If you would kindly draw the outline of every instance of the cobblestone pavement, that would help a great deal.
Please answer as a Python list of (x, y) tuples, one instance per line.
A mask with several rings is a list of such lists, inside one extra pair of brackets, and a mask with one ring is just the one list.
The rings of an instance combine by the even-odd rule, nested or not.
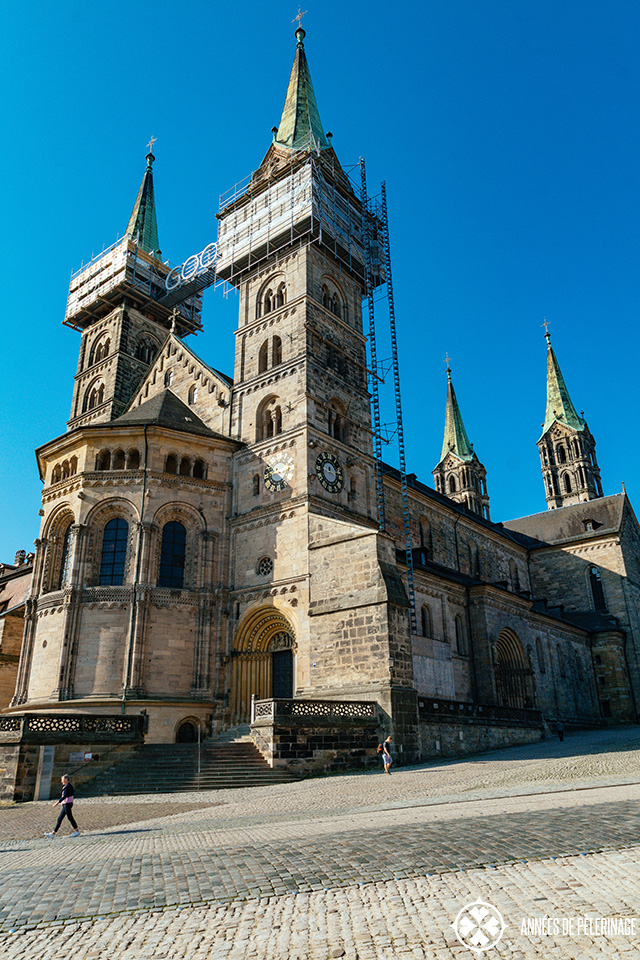
[(378, 773), (329, 778), (248, 790), (79, 801), (76, 811), (84, 836), (48, 841), (37, 837), (43, 815), (50, 827), (52, 810), (45, 803), (0, 809), (4, 840), (0, 845), (0, 946), (8, 960), (51, 956), (72, 944), (74, 957), (144, 960), (153, 957), (287, 960), (344, 955), (351, 958), (473, 957), (457, 939), (451, 925), (461, 907), (480, 896), (500, 909), (508, 926), (498, 949), (504, 957), (631, 957), (640, 955), (640, 918), (633, 935), (524, 935), (520, 929), (523, 917), (640, 917), (640, 730), (632, 728), (577, 735), (560, 744), (555, 741), (488, 754), (474, 759), (397, 770), (391, 778)]

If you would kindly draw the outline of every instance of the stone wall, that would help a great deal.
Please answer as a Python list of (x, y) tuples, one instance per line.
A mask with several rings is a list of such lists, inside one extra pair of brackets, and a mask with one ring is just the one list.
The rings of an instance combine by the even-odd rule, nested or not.
[(272, 767), (285, 767), (293, 772), (310, 773), (325, 773), (370, 766), (376, 764), (376, 751), (381, 735), (377, 722), (371, 723), (352, 724), (292, 723), (288, 725), (281, 721), (276, 724), (252, 726), (251, 731), (252, 740)]

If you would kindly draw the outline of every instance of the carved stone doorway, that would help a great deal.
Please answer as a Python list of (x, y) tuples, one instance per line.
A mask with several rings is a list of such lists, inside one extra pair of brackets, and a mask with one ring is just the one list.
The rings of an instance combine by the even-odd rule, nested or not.
[(254, 610), (240, 625), (232, 654), (232, 678), (231, 723), (246, 723), (250, 718), (252, 697), (259, 699), (279, 698), (288, 699), (292, 697), (295, 689), (295, 654), (297, 649), (292, 625), (280, 611), (272, 607)]

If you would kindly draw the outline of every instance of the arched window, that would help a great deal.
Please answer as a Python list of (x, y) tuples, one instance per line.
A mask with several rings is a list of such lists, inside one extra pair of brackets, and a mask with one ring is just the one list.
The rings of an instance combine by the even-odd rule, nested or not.
[(70, 474), (70, 470), (69, 463), (68, 461), (64, 461), (62, 465), (62, 479), (66, 479), (68, 478)]
[(422, 555), (422, 561), (423, 563), (430, 558), (432, 547), (431, 527), (429, 521), (426, 517), (422, 516), (420, 519), (420, 547)]
[(151, 363), (157, 351), (157, 346), (153, 341), (148, 338), (144, 338), (138, 343), (137, 352), (137, 358), (147, 364)]
[(183, 457), (181, 460), (179, 470), (179, 475), (184, 476), (190, 476), (191, 472), (191, 460), (187, 457)]
[(113, 457), (113, 470), (123, 470), (125, 467), (125, 454), (123, 450), (119, 449), (114, 452)]
[(62, 589), (69, 581), (71, 573), (71, 560), (73, 549), (73, 533), (72, 524), (70, 523), (64, 532), (62, 546), (60, 562), (60, 570), (58, 582), (58, 589)]
[(546, 673), (546, 664), (545, 660), (543, 647), (542, 642), (540, 637), (536, 637), (535, 643), (536, 645), (536, 651), (537, 657), (540, 673)]
[(70, 474), (75, 475), (77, 471), (78, 460), (76, 456), (72, 456), (69, 462)]
[(565, 493), (572, 493), (572, 486), (570, 476), (568, 473), (563, 473), (563, 484)]
[(448, 487), (449, 485), (449, 493), (455, 493), (457, 488), (455, 478), (452, 474), (449, 478)]
[(282, 361), (282, 344), (280, 336), (274, 336), (272, 344), (272, 366), (278, 366)]
[(560, 445), (557, 448), (557, 459), (559, 463), (565, 463), (567, 459), (565, 450), (564, 446)]
[(253, 487), (253, 496), (258, 496), (260, 492), (260, 474), (255, 474), (252, 481)]
[(58, 464), (53, 467), (51, 478), (51, 483), (54, 484), (58, 482), (62, 479), (62, 475), (61, 466)]
[(427, 604), (423, 604), (421, 608), (421, 622), (422, 636), (427, 637), (433, 637), (433, 630), (432, 617), (430, 608)]
[(330, 400), (328, 407), (328, 432), (330, 436), (342, 442), (346, 442), (346, 429), (347, 423), (344, 409), (341, 403), (335, 400)]
[(264, 401), (258, 410), (256, 437), (257, 441), (268, 439), (281, 433), (282, 431), (282, 419), (280, 403), (280, 399), (276, 397), (271, 397)]
[(99, 578), (99, 585), (123, 585), (129, 529), (127, 521), (122, 518), (114, 518), (107, 523), (104, 529), (101, 563)]
[(166, 370), (164, 378), (164, 383), (165, 387), (170, 387), (173, 382), (173, 370)]
[(85, 396), (83, 407), (83, 412), (86, 412), (100, 405), (104, 402), (105, 386), (102, 381), (98, 381), (89, 387)]
[(286, 285), (284, 281), (278, 286), (275, 298), (275, 308), (279, 308), (285, 305), (287, 296), (286, 293)]
[(200, 459), (197, 459), (194, 464), (193, 471), (193, 477), (199, 479), (204, 479), (206, 474), (206, 467), (204, 461)]
[(458, 653), (463, 656), (467, 654), (465, 631), (463, 625), (461, 615), (456, 615), (455, 620), (455, 628), (456, 648)]
[(98, 453), (96, 459), (96, 463), (95, 467), (96, 471), (105, 471), (110, 469), (111, 465), (111, 454), (109, 450), (103, 450)]
[(188, 395), (188, 401), (190, 405), (194, 405), (196, 403), (198, 396), (198, 386), (194, 383), (189, 390)]
[(164, 472), (172, 474), (177, 474), (178, 470), (177, 465), (177, 458), (173, 455), (168, 455), (165, 462), (165, 470)]
[(182, 523), (175, 521), (171, 521), (165, 524), (162, 534), (161, 556), (158, 586), (181, 589), (184, 583), (184, 572), (186, 548), (186, 529)]
[(601, 574), (597, 567), (592, 566), (589, 571), (589, 577), (593, 601), (595, 611), (604, 611), (607, 609), (603, 590)]
[(138, 449), (134, 449), (127, 452), (127, 468), (132, 470), (139, 469), (140, 465), (140, 455)]
[(576, 458), (580, 457), (581, 455), (579, 440), (576, 437), (573, 441), (573, 451)]
[(94, 344), (91, 350), (89, 362), (89, 366), (99, 362), (104, 359), (109, 355), (110, 347), (110, 337), (100, 337)]
[(268, 340), (265, 340), (261, 347), (260, 347), (258, 359), (258, 372), (260, 373), (265, 372), (268, 368)]

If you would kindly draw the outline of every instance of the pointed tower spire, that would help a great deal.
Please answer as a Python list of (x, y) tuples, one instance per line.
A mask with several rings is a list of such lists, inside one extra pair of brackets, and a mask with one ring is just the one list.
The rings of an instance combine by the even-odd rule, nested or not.
[(295, 32), (297, 46), (282, 114), (274, 139), (275, 144), (295, 151), (310, 150), (318, 151), (328, 149), (330, 145), (323, 129), (304, 48), (304, 39), (306, 34), (299, 22)]
[(489, 519), (489, 498), (486, 485), (486, 471), (474, 451), (466, 431), (452, 381), (449, 355), (445, 360), (447, 367), (447, 390), (444, 437), (440, 461), (432, 473), (435, 479), (436, 490), (463, 504), (473, 511)]
[(460, 459), (470, 461), (473, 457), (473, 449), (467, 434), (451, 378), (450, 359), (447, 354), (445, 362), (447, 363), (447, 392), (444, 437), (441, 457), (442, 461), (450, 450)]
[(578, 415), (572, 402), (562, 374), (554, 351), (551, 345), (547, 321), (544, 321), (545, 337), (547, 344), (547, 404), (543, 432), (546, 432), (556, 419), (568, 426), (578, 430), (583, 428), (584, 422)]
[(156, 139), (152, 137), (149, 143), (149, 152), (146, 157), (147, 164), (125, 235), (137, 240), (138, 246), (143, 250), (159, 258), (160, 256), (154, 194), (152, 166), (155, 158), (151, 150)]
[(537, 443), (541, 459), (541, 471), (543, 475), (547, 505), (551, 509), (594, 499), (603, 496), (599, 470), (595, 453), (595, 441), (582, 415), (578, 415), (570, 397), (554, 351), (551, 345), (547, 320), (543, 323), (547, 345), (546, 410), (541, 436)]

